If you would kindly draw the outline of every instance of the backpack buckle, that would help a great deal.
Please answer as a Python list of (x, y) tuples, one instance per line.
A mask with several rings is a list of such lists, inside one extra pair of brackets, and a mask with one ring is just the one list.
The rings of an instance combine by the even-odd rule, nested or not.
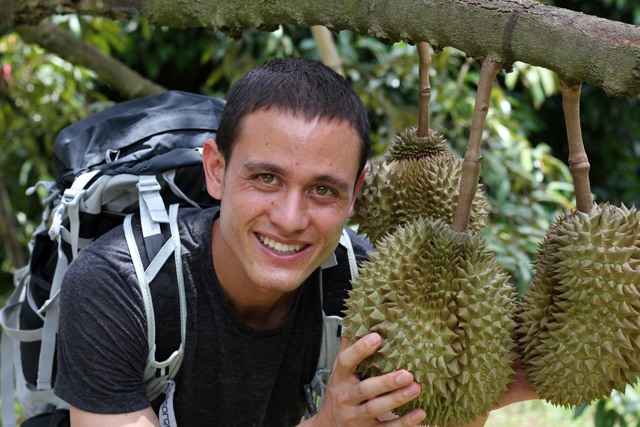
[(79, 202), (86, 192), (86, 190), (78, 190), (71, 188), (65, 190), (61, 199), (61, 203), (66, 206), (76, 206)]
[(136, 185), (140, 193), (147, 192), (156, 192), (162, 189), (157, 180), (153, 176), (149, 179), (141, 176), (138, 183)]

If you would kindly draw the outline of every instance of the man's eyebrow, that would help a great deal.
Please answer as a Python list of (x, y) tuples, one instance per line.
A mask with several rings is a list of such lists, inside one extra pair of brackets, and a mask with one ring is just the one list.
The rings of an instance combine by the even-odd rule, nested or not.
[(278, 166), (271, 163), (264, 162), (258, 161), (248, 161), (242, 165), (243, 169), (249, 172), (268, 172), (281, 175), (285, 175), (285, 170)]
[[(268, 162), (254, 161), (250, 160), (242, 165), (243, 169), (250, 173), (260, 172), (265, 173), (271, 173), (281, 175), (286, 175), (286, 171), (279, 166)], [(339, 190), (344, 192), (348, 192), (352, 190), (351, 183), (347, 180), (331, 175), (324, 174), (314, 177), (314, 181), (326, 183), (335, 187)]]
[(330, 175), (318, 175), (315, 179), (320, 182), (325, 182), (335, 187), (339, 190), (343, 192), (349, 192), (352, 188), (349, 181), (341, 179), (341, 178)]

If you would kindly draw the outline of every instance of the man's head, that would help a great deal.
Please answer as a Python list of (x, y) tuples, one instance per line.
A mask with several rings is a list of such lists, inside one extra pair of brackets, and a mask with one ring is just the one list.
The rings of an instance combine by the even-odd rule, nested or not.
[(221, 210), (212, 232), (212, 255), (220, 283), (225, 291), (232, 289), (240, 295), (253, 296), (294, 291), (328, 258), (338, 245), (343, 228), (352, 211), (357, 193), (364, 179), (364, 170), (370, 145), (368, 124), (362, 103), (343, 78), (318, 62), (298, 59), (272, 61), (247, 74), (236, 82), (230, 94), (222, 119), (217, 141), (206, 140), (203, 150), (203, 162), (207, 179), (207, 188), (212, 197), (221, 200)]
[(326, 66), (316, 61), (299, 58), (286, 58), (269, 61), (244, 75), (235, 82), (227, 97), (227, 102), (220, 123), (216, 140), (218, 148), (223, 155), (226, 163), (230, 160), (234, 146), (242, 130), (243, 122), (246, 116), (260, 110), (277, 109), (303, 118), (309, 121), (316, 119), (324, 119), (348, 122), (360, 137), (360, 153), (358, 169), (358, 175), (365, 167), (371, 147), (370, 130), (366, 111), (359, 97), (344, 78)]

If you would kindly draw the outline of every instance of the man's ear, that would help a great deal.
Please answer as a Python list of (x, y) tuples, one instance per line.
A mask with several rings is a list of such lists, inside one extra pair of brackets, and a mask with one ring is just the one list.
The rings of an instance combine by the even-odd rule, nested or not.
[(357, 196), (363, 184), (365, 176), (369, 169), (369, 164), (367, 163), (363, 169), (363, 170), (357, 180), (356, 183), (349, 213), (349, 217), (353, 214), (354, 206)]
[(206, 179), (207, 191), (212, 197), (219, 200), (221, 199), (224, 185), (223, 183), (225, 167), (224, 157), (219, 150), (216, 142), (212, 139), (207, 139), (203, 148), (203, 163)]

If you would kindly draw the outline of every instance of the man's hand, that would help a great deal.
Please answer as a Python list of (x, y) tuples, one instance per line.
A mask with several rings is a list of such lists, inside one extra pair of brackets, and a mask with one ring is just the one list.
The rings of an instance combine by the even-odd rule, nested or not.
[(417, 426), (426, 415), (422, 409), (417, 409), (403, 416), (390, 421), (378, 421), (378, 417), (417, 397), (420, 392), (420, 387), (413, 379), (413, 374), (403, 370), (367, 379), (361, 381), (356, 373), (356, 368), (365, 358), (374, 353), (381, 343), (379, 334), (373, 333), (362, 338), (352, 345), (348, 347), (348, 340), (342, 338), (342, 346), (334, 364), (332, 374), (328, 382), (327, 393), (317, 415), (310, 419), (305, 425), (328, 427), (366, 426), (385, 425), (392, 427)]

